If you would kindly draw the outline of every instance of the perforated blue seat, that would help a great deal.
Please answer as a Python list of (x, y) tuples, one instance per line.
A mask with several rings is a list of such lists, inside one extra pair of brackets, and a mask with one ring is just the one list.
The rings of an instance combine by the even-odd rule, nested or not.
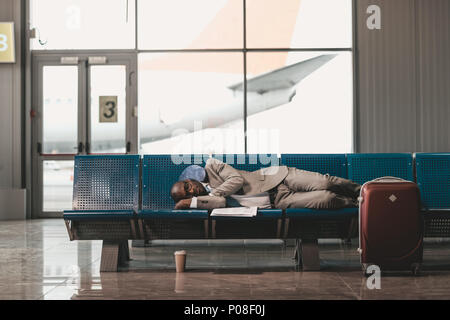
[[(262, 168), (273, 166), (280, 166), (280, 160), (276, 154), (214, 154), (213, 157), (230, 165), (234, 168), (238, 170), (248, 171), (250, 172), (258, 170)], [(282, 209), (258, 209), (258, 214), (255, 218), (259, 219), (270, 218), (282, 218)], [(215, 219), (227, 218), (225, 217), (212, 217)]]
[(73, 210), (68, 210), (64, 211), (64, 219), (83, 219), (128, 218), (133, 217), (139, 206), (139, 165), (140, 159), (138, 155), (96, 155), (94, 156), (75, 156), (74, 173), (73, 202)]
[[(309, 171), (318, 172), (322, 174), (327, 174), (344, 178), (347, 178), (347, 163), (345, 154), (281, 154), (281, 160), (282, 164), (287, 166)], [(312, 218), (310, 219), (345, 218), (357, 216), (358, 208), (348, 208), (337, 210), (331, 210), (299, 208), (288, 208), (285, 210), (286, 218)]]
[(234, 168), (238, 170), (250, 171), (250, 172), (258, 170), (265, 167), (275, 166), (279, 166), (279, 157), (275, 154), (214, 154), (213, 157), (232, 166)]
[(344, 178), (347, 178), (347, 163), (345, 154), (281, 154), (281, 164), (290, 167), (294, 167), (300, 169), (314, 172), (318, 172), (322, 174), (327, 174)]
[(417, 181), (421, 194), (422, 205), (427, 209), (435, 209), (450, 210), (450, 153), (418, 153), (416, 156), (416, 171)]
[(374, 179), (385, 176), (391, 176), (400, 178), (411, 181), (414, 181), (413, 168), (413, 158), (411, 153), (393, 153), (391, 154), (347, 154), (348, 172), (348, 178), (353, 181), (361, 184)]
[(173, 184), (178, 181), (179, 176), (187, 166), (195, 164), (203, 166), (209, 156), (205, 155), (186, 155), (182, 156), (176, 155), (144, 155), (142, 165), (142, 209), (138, 212), (141, 217), (164, 218), (208, 218), (208, 210), (174, 210), (175, 203), (170, 195), (170, 191)]

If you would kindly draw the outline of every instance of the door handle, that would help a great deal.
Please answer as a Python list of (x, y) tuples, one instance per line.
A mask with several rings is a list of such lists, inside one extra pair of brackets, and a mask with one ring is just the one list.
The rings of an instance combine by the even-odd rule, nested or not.
[(126, 151), (128, 154), (131, 150), (131, 142), (127, 142), (126, 147)]
[(42, 154), (42, 145), (39, 141), (37, 144), (37, 150), (38, 154)]
[(82, 153), (84, 149), (84, 146), (82, 142), (79, 142), (78, 147), (78, 153)]
[(135, 73), (135, 71), (131, 71), (129, 74), (129, 86), (132, 86), (132, 77)]

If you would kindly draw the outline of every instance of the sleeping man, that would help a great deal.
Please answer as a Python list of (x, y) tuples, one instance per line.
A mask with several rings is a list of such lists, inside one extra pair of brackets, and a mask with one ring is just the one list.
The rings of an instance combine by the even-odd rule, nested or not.
[(357, 198), (361, 187), (360, 185), (347, 179), (285, 166), (273, 166), (250, 172), (236, 169), (217, 159), (209, 158), (204, 168), (197, 166), (190, 166), (192, 170), (196, 172), (195, 179), (186, 179), (176, 182), (171, 189), (171, 196), (176, 204), (174, 209), (187, 209), (192, 208), (209, 209), (233, 206), (244, 206), (248, 207), (255, 206), (262, 209), (267, 208), (277, 208), (281, 209), (292, 208), (335, 209), (358, 206)]

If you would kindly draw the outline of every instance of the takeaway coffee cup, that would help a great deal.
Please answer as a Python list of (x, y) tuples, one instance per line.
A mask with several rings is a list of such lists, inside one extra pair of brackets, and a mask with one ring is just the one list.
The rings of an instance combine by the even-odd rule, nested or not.
[(184, 250), (180, 250), (182, 251), (177, 251), (174, 253), (176, 266), (176, 272), (184, 272), (186, 261), (186, 251)]

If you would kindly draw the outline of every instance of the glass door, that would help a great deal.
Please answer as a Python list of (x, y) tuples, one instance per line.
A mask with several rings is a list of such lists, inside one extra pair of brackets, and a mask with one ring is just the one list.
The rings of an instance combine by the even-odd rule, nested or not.
[(87, 144), (87, 153), (126, 153), (127, 149), (126, 136), (126, 65), (95, 65), (89, 67), (89, 81), (90, 97), (89, 126), (90, 132), (89, 137), (90, 143)]
[(33, 218), (58, 217), (62, 216), (62, 211), (72, 207), (74, 156), (78, 154), (114, 154), (137, 153), (136, 82), (136, 59), (134, 53), (106, 54), (97, 54), (84, 53), (76, 54), (72, 52), (68, 55), (61, 54), (33, 53), (33, 108), (31, 114), (32, 119), (33, 173), (32, 194)]

